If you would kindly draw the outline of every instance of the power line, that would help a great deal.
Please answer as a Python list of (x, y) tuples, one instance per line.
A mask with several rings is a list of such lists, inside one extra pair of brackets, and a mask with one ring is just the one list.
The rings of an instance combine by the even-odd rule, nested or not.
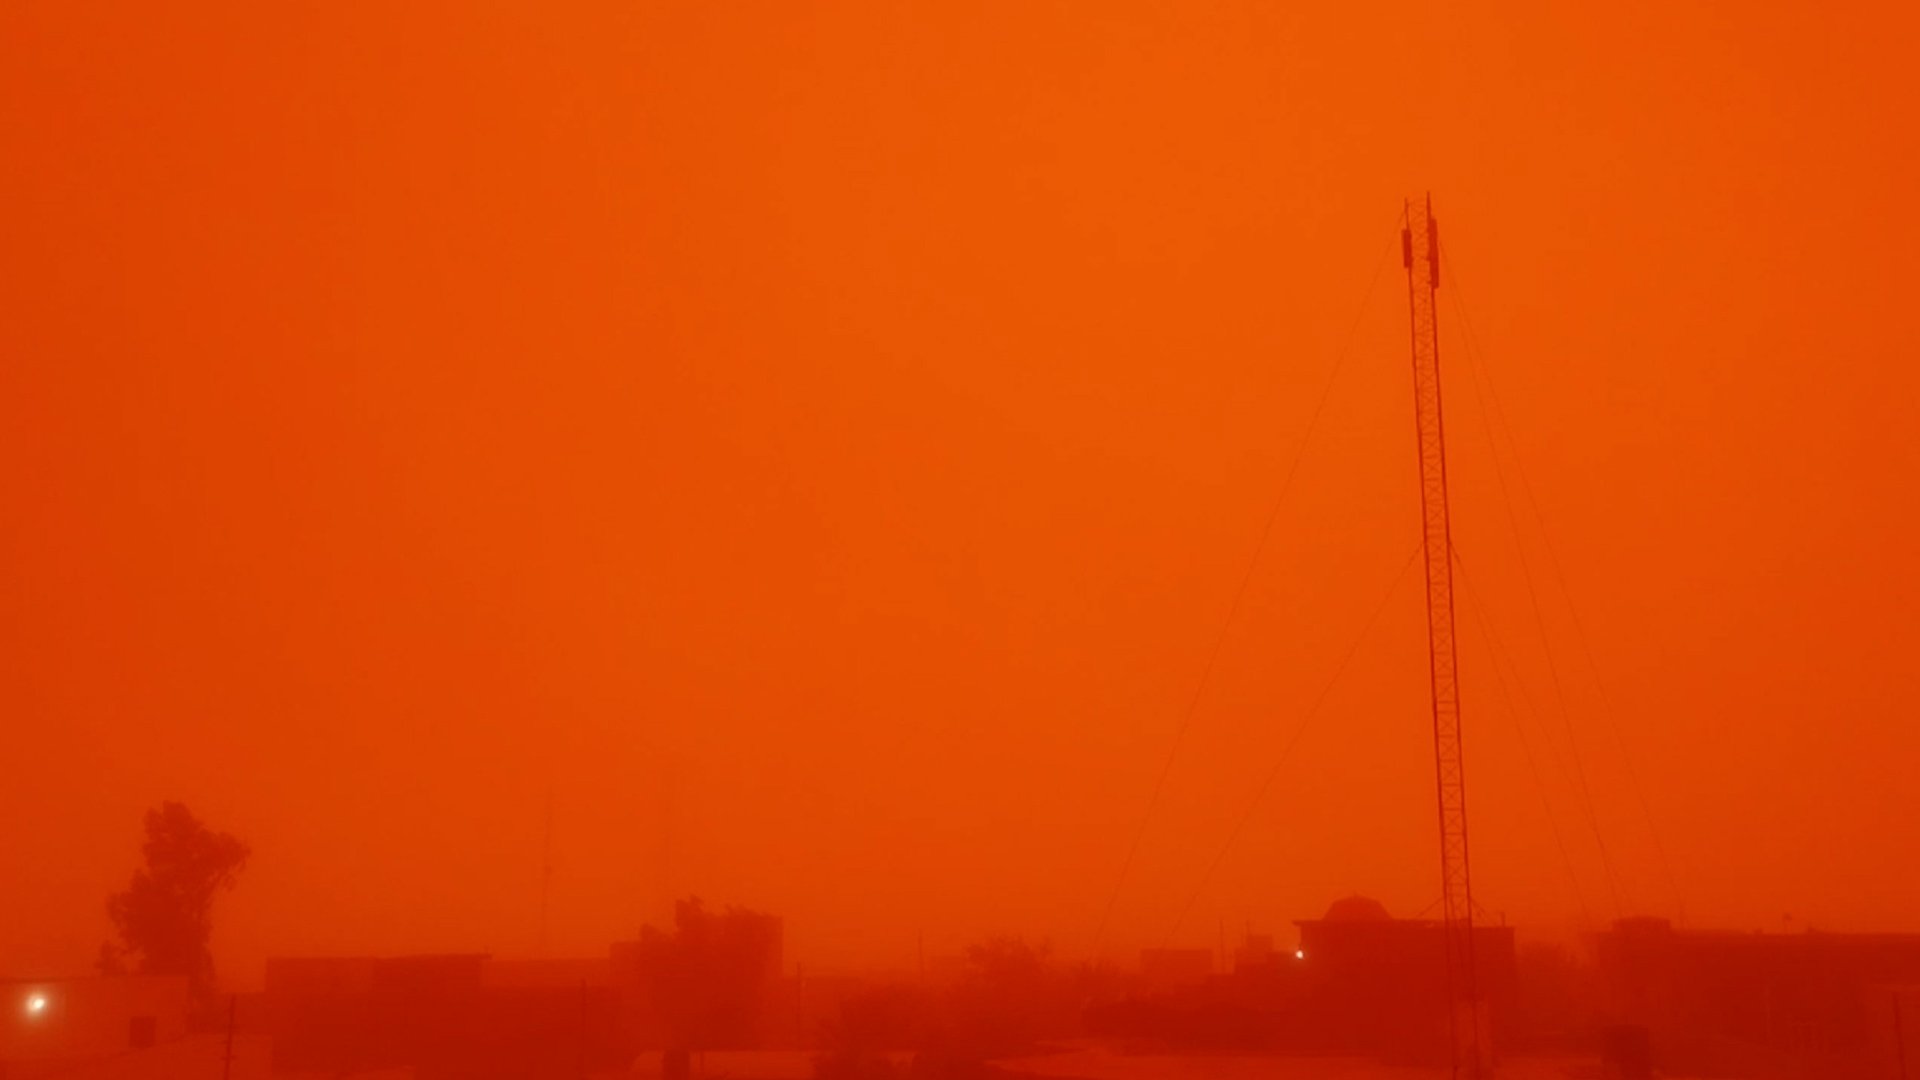
[(1246, 595), (1255, 570), (1322, 417), (1369, 306), (1372, 295), (1393, 248), (1390, 242), (1383, 250), (1370, 275), (1359, 309), (1337, 353), (1262, 527), (1250, 557), (1234, 591), (1226, 615), (1206, 655), (1195, 689), (1188, 701), (1136, 828), (1096, 929), (1093, 951), (1098, 954), (1118, 899), (1137, 856), (1144, 834), (1161, 800), (1175, 760), (1191, 726), (1231, 628)]
[[(1590, 798), (1581, 799), (1582, 790), (1576, 782), (1574, 769), (1570, 769), (1554, 744), (1546, 724), (1540, 717), (1544, 714), (1529, 692), (1518, 665), (1503, 639), (1488, 620), (1481, 623), (1488, 640), (1495, 652), (1496, 670), (1499, 663), (1504, 662), (1510, 672), (1526, 712), (1540, 725), (1543, 738), (1562, 781), (1575, 796), (1576, 807), (1583, 811), (1599, 852), (1604, 877), (1616, 916), (1624, 914), (1608, 850), (1596, 811)], [(1469, 590), (1474, 589), (1463, 560), (1456, 549), (1454, 559)], [(1577, 755), (1574, 759), (1577, 770)]]
[[(1538, 502), (1524, 466), (1524, 459), (1500, 401), (1490, 367), (1484, 363), (1485, 352), (1466, 314), (1456, 267), (1443, 247), (1441, 255), (1454, 282), (1453, 297), (1468, 346), (1469, 366), (1477, 401), (1480, 397), (1480, 369), (1485, 367), (1486, 399), (1492, 406), (1491, 413), (1506, 438), (1519, 485), (1531, 513), (1551, 570), (1591, 677), (1594, 689), (1651, 839), (1665, 884), (1673, 896), (1677, 917), (1684, 921), (1685, 901), (1638, 771), (1605, 687), (1592, 646), (1581, 619)], [(1488, 410), (1482, 405), (1482, 421), (1486, 424)], [(1494, 459), (1498, 473), (1498, 454)], [(1489, 427), (1489, 442), (1494, 441)]]
[(1416, 546), (1403, 563), (1385, 592), (1366, 620), (1284, 745), (1277, 759), (1258, 787), (1221, 847), (1206, 868), (1194, 890), (1181, 910), (1168, 936), (1169, 942), (1176, 935), (1187, 916), (1274, 782), (1310, 724), (1317, 715), (1347, 667), (1357, 653), (1423, 549), (1422, 544)]
[[(1471, 385), (1474, 391), (1482, 425), (1493, 451), (1490, 456), (1506, 516), (1514, 541), (1516, 558), (1546, 662), (1549, 681), (1566, 736), (1573, 765), (1573, 777), (1578, 794), (1586, 803), (1616, 912), (1620, 911), (1620, 887), (1604, 837), (1598, 826), (1598, 816), (1580, 749), (1544, 616), (1525, 551), (1525, 546), (1504, 469), (1501, 465), (1488, 411), (1480, 391), (1476, 342), (1460, 298), (1456, 278), (1455, 287), (1448, 291), (1463, 330)], [(1447, 266), (1449, 276), (1454, 275), (1450, 260)]]
[(1523, 719), (1508, 688), (1505, 674), (1501, 669), (1493, 643), (1493, 633), (1477, 592), (1472, 586), (1456, 546), (1453, 556), (1460, 573), (1469, 606), (1488, 646), (1489, 666), (1494, 675), (1494, 682), (1508, 714), (1513, 720), (1515, 733), (1542, 803), (1543, 814), (1548, 824), (1584, 923), (1593, 927), (1592, 916), (1573, 866), (1562, 832), (1553, 813), (1552, 804), (1525, 731)]

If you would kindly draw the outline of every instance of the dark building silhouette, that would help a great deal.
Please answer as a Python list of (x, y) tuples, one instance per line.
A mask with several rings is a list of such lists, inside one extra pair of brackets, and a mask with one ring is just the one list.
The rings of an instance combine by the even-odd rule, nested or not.
[(1151, 948), (1143, 950), (1140, 955), (1140, 974), (1143, 984), (1149, 988), (1161, 990), (1202, 984), (1214, 973), (1213, 953), (1204, 949)]
[[(1596, 955), (1611, 1022), (1647, 1031), (1655, 1065), (1669, 1070), (1758, 1072), (1763, 1075), (1848, 1078), (1899, 1078), (1902, 1047), (1920, 1028), (1913, 988), (1920, 985), (1920, 934), (1756, 933), (1678, 930), (1661, 918), (1622, 919), (1598, 937)], [(1905, 1076), (1920, 1076), (1920, 1054), (1907, 1048)]]
[(67, 1064), (150, 1047), (179, 1038), (185, 1034), (190, 1001), (188, 982), (184, 977), (146, 976), (97, 976), (53, 979), (20, 979), (0, 981), (0, 1075), (10, 1066)]
[[(1143, 978), (1137, 994), (1090, 1009), (1087, 1025), (1095, 1032), (1190, 1051), (1252, 1051), (1430, 1061), (1444, 1060), (1449, 1048), (1450, 1015), (1442, 924), (1437, 921), (1395, 919), (1374, 900), (1353, 896), (1335, 902), (1321, 919), (1298, 920), (1298, 945), (1276, 949), (1271, 937), (1250, 934), (1236, 952), (1234, 970), (1185, 988), (1162, 990)], [(1479, 989), (1489, 1006), (1496, 1048), (1515, 1026), (1517, 969), (1513, 930), (1501, 926), (1476, 928), (1474, 938)]]
[[(1303, 979), (1303, 1035), (1326, 1051), (1364, 1053), (1387, 1058), (1437, 1058), (1447, 1053), (1451, 1022), (1443, 924), (1436, 920), (1394, 919), (1380, 903), (1365, 897), (1351, 896), (1334, 902), (1321, 919), (1298, 920), (1299, 944), (1295, 958)], [(1513, 928), (1505, 926), (1475, 926), (1472, 939), (1475, 982), (1490, 1019), (1496, 1049), (1511, 1033), (1517, 1002), (1517, 968)]]
[(673, 932), (644, 927), (638, 940), (612, 944), (609, 955), (612, 983), (619, 995), (624, 1022), (643, 1047), (651, 1049), (706, 1050), (745, 1050), (786, 1043), (796, 1038), (801, 989), (783, 978), (784, 923), (776, 916), (740, 908), (708, 910), (696, 900), (678, 902)]
[[(638, 941), (613, 944), (604, 958), (500, 961), (481, 954), (372, 958), (277, 959), (268, 961), (263, 1000), (275, 1072), (353, 1072), (410, 1067), (419, 1080), (502, 1080), (578, 1076), (588, 1072), (626, 1069), (641, 1051), (732, 1049), (750, 1049), (801, 1042), (804, 1017), (798, 987), (780, 980), (783, 933), (779, 918), (736, 908), (713, 912), (690, 900), (679, 905), (673, 933), (646, 928)], [(794, 1008), (780, 1009), (790, 995)]]
[(1236, 948), (1233, 955), (1233, 966), (1235, 970), (1262, 968), (1276, 963), (1279, 958), (1273, 936), (1269, 934), (1256, 934), (1249, 932), (1245, 936), (1241, 945)]
[(265, 992), (274, 1072), (326, 1072), (335, 1074), (409, 1067), (420, 1080), (515, 1080), (519, 1078), (579, 1076), (590, 1071), (625, 1068), (634, 1053), (620, 1022), (604, 964), (593, 964), (496, 965), (485, 955), (444, 955), (391, 958), (276, 959), (267, 963)]

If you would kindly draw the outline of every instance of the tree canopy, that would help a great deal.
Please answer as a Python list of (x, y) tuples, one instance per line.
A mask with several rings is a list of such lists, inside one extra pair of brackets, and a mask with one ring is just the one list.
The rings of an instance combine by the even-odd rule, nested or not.
[(754, 1045), (768, 983), (779, 974), (781, 930), (778, 918), (734, 906), (714, 913), (696, 898), (676, 902), (674, 931), (669, 934), (649, 926), (642, 929), (638, 948), (640, 972), (679, 1048), (694, 1050), (748, 1047)]
[(118, 940), (102, 945), (100, 966), (103, 970), (186, 976), (197, 1001), (206, 1006), (214, 991), (214, 972), (210, 948), (212, 906), (216, 894), (234, 886), (251, 853), (247, 844), (228, 833), (211, 831), (184, 804), (168, 801), (146, 812), (142, 867), (136, 870), (127, 888), (108, 897), (106, 908)]

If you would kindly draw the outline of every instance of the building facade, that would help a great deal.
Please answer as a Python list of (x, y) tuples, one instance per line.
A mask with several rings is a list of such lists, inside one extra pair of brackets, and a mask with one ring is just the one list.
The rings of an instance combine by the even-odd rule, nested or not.
[(0, 1002), (4, 1002), (4, 1021), (0, 1021), (0, 1064), (70, 1062), (144, 1049), (177, 1039), (185, 1035), (190, 998), (186, 978), (151, 976), (92, 976), (50, 979), (17, 979), (0, 981)]
[(1667, 1069), (1761, 1071), (1763, 1075), (1880, 1078), (1911, 1076), (1920, 1057), (1904, 1044), (1920, 1031), (1920, 1016), (1913, 1015), (1913, 987), (1920, 986), (1920, 934), (1752, 933), (1676, 929), (1664, 919), (1623, 919), (1598, 937), (1596, 955), (1611, 1021), (1647, 1030), (1656, 1065)]
[[(1300, 936), (1295, 958), (1302, 977), (1301, 1031), (1330, 1052), (1361, 1052), (1391, 1060), (1439, 1060), (1449, 1053), (1454, 1015), (1447, 967), (1445, 929), (1440, 921), (1394, 918), (1376, 901), (1356, 896), (1336, 901), (1321, 919), (1295, 921)], [(1517, 1000), (1517, 964), (1513, 929), (1505, 926), (1475, 926), (1472, 936), (1474, 982), (1496, 1050), (1513, 1029)]]

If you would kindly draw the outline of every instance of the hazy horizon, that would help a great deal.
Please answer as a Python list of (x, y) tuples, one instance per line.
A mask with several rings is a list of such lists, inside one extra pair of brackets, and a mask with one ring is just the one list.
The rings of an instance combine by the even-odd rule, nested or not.
[[(1001, 4), (980, 13), (886, 5), (581, 4), (565, 13), (429, 3), (390, 10), (214, 4), (113, 13), (23, 2), (0, 37), (1, 326), (0, 698), (16, 764), (0, 795), (0, 954), (9, 970), (84, 971), (109, 933), (103, 902), (135, 869), (143, 810), (175, 798), (255, 852), (214, 916), (221, 974), (252, 986), (267, 956), (462, 951), (595, 955), (689, 894), (781, 915), (789, 967), (906, 967), (996, 933), (1048, 940), (1068, 960), (1276, 932), (1355, 891), (1411, 917), (1439, 898), (1424, 610), (1409, 555), (1419, 537), (1401, 200), (1431, 190), (1448, 257), (1440, 299), (1455, 537), (1467, 580), (1459, 615), (1476, 897), (1489, 915), (1557, 940), (1639, 913), (1700, 927), (1920, 931), (1913, 702), (1920, 697), (1919, 369), (1907, 257), (1920, 248), (1915, 9), (1629, 3), (1598, 12), (1476, 2), (1450, 10), (1384, 0), (1322, 12), (1239, 4)], [(1121, 886), (1115, 883), (1170, 751), (1168, 779)]]

